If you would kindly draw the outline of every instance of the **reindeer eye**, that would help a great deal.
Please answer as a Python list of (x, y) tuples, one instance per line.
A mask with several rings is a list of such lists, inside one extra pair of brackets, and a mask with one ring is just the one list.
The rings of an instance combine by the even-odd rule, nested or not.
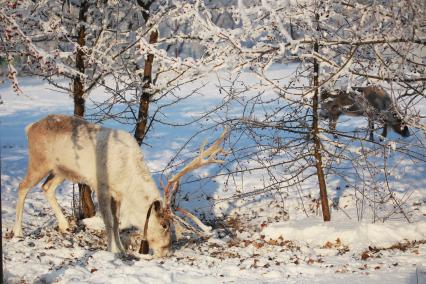
[(168, 224), (166, 223), (162, 223), (161, 225), (163, 229), (166, 229), (164, 230), (168, 229)]

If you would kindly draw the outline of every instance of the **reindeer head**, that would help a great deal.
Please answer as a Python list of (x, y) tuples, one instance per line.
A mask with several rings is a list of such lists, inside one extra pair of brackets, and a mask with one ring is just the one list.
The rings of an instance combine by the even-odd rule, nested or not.
[(161, 257), (168, 256), (171, 251), (171, 219), (164, 208), (159, 200), (155, 200), (151, 205), (147, 213), (147, 217), (145, 222), (143, 239), (141, 248), (139, 253), (148, 254), (150, 246), (153, 250), (155, 256)]
[(409, 137), (410, 135), (410, 133), (408, 127), (403, 119), (400, 114), (396, 112), (393, 112), (389, 114), (390, 118), (388, 118), (388, 122), (391, 126), (394, 131), (403, 137)]
[(154, 201), (148, 211), (144, 229), (144, 237), (139, 253), (148, 254), (150, 245), (153, 249), (156, 256), (165, 256), (169, 254), (171, 245), (171, 226), (173, 222), (174, 228), (187, 229), (195, 233), (200, 233), (200, 232), (173, 212), (177, 211), (193, 221), (204, 234), (209, 234), (211, 228), (204, 225), (196, 216), (181, 208), (176, 207), (175, 201), (181, 177), (194, 170), (210, 164), (221, 164), (225, 161), (215, 159), (218, 153), (224, 153), (223, 149), (220, 145), (228, 133), (228, 129), (225, 129), (221, 135), (209, 148), (205, 149), (206, 142), (201, 146), (199, 155), (196, 157), (179, 172), (172, 177), (167, 179), (167, 185), (162, 184), (164, 191), (164, 207), (162, 207), (160, 201)]

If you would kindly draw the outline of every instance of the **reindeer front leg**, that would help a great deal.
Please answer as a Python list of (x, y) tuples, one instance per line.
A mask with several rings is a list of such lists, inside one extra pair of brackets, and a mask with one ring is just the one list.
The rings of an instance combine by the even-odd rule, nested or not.
[(120, 208), (121, 204), (120, 200), (116, 200), (113, 198), (111, 198), (111, 207), (113, 219), (112, 229), (115, 241), (118, 248), (120, 252), (124, 252), (125, 250), (120, 238), (119, 223)]
[(113, 215), (112, 204), (111, 202), (112, 198), (106, 185), (99, 187), (98, 194), (98, 198), (100, 211), (105, 225), (107, 237), (107, 243), (108, 251), (115, 253), (123, 253), (125, 252), (119, 238), (118, 229), (118, 224), (114, 224), (115, 217)]
[(374, 123), (372, 119), (370, 118), (368, 118), (369, 139), (370, 141), (374, 141)]
[[(383, 127), (383, 131), (381, 135), (383, 137), (387, 137), (387, 123), (384, 123)], [(383, 138), (380, 139), (383, 140)]]

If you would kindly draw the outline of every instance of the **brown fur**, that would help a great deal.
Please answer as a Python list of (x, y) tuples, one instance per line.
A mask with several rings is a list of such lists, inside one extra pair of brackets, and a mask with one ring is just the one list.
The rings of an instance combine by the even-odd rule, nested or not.
[(369, 86), (367, 87), (354, 88), (362, 93), (346, 92), (342, 90), (337, 90), (333, 92), (325, 90), (321, 93), (321, 117), (329, 119), (329, 123), (331, 131), (335, 131), (338, 118), (343, 114), (353, 116), (363, 116), (367, 117), (369, 122), (370, 140), (373, 140), (374, 122), (379, 122), (383, 124), (383, 131), (382, 136), (387, 137), (387, 126), (390, 125), (395, 132), (405, 137), (409, 136), (409, 131), (399, 114), (397, 107), (394, 103), (389, 95), (385, 92), (383, 88), (376, 86)]
[[(38, 141), (40, 143), (45, 143), (47, 144), (51, 142), (50, 140), (55, 139), (59, 136), (65, 134), (72, 133), (73, 138), (77, 140), (80, 135), (93, 132), (96, 130), (99, 130), (100, 126), (90, 123), (82, 119), (77, 117), (73, 117), (62, 115), (50, 115), (45, 118), (37, 122), (32, 124), (27, 127), (27, 135), (30, 140)], [(57, 136), (52, 137), (52, 134), (54, 134)], [(29, 145), (30, 149), (31, 151), (31, 145)]]
[[(95, 129), (99, 128), (99, 126), (91, 124), (84, 120), (76, 117), (71, 117), (63, 115), (50, 115), (45, 118), (28, 126), (26, 130), (29, 141), (36, 141), (38, 145), (33, 145), (33, 143), (29, 143), (29, 165), (28, 169), (34, 171), (36, 168), (38, 172), (33, 175), (44, 175), (40, 179), (44, 177), (52, 168), (52, 161), (48, 161), (48, 155), (41, 150), (48, 151), (50, 147), (58, 136), (72, 132), (73, 132), (76, 140), (78, 140), (78, 133), (86, 131), (90, 132)], [(44, 184), (46, 188), (48, 188), (50, 180), (52, 180), (55, 172), (68, 179), (74, 182), (84, 182), (78, 173), (72, 171), (66, 168), (58, 166), (53, 171), (46, 180)], [(41, 143), (44, 147), (40, 147)]]
[(90, 123), (82, 119), (77, 117), (73, 117), (62, 115), (48, 115), (47, 117), (37, 122), (32, 124), (28, 130), (28, 134), (33, 133), (38, 133), (41, 135), (45, 134), (48, 131), (59, 133), (68, 133), (73, 131), (77, 128), (83, 127), (86, 129), (96, 128), (98, 130), (99, 126)]

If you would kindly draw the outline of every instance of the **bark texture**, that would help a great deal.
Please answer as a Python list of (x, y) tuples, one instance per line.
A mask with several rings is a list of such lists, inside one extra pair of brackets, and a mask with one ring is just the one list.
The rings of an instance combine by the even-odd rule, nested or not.
[[(315, 89), (312, 107), (313, 115), (312, 130), (312, 134), (314, 142), (314, 153), (315, 163), (319, 185), (321, 205), (323, 216), (323, 221), (330, 221), (331, 218), (330, 213), (328, 201), (327, 191), (324, 172), (323, 167), (321, 149), (321, 142), (319, 136), (319, 112), (318, 108), (319, 104), (319, 65), (318, 61), (314, 58), (313, 69), (314, 75), (313, 82)], [(319, 51), (319, 47), (318, 42), (314, 42), (314, 50), (317, 54)], [(319, 30), (318, 22), (319, 18), (319, 14), (316, 15), (317, 25), (317, 30)]]
[[(82, 1), (79, 13), (79, 23), (83, 25), (81, 25), (78, 30), (78, 36), (77, 43), (79, 47), (76, 53), (76, 69), (84, 75), (85, 70), (84, 57), (84, 53), (82, 49), (86, 44), (85, 40), (86, 36), (85, 26), (83, 24), (87, 19), (88, 1)], [(79, 184), (79, 212), (78, 219), (81, 219), (93, 217), (96, 213), (96, 211), (91, 195), (91, 191), (90, 187), (84, 184)], [(73, 84), (74, 108), (74, 115), (79, 117), (84, 118), (85, 110), (85, 103), (84, 92), (85, 94), (83, 79), (79, 76), (75, 76)]]
[[(152, 70), (153, 66), (154, 54), (148, 54), (144, 67), (143, 86), (142, 92), (139, 103), (138, 119), (137, 119), (134, 136), (137, 141), (139, 145), (141, 145), (145, 136), (147, 130), (149, 110), (149, 105), (152, 94), (151, 88), (152, 82)], [(158, 39), (158, 31), (152, 31), (150, 35), (149, 43), (152, 44), (156, 43)]]

